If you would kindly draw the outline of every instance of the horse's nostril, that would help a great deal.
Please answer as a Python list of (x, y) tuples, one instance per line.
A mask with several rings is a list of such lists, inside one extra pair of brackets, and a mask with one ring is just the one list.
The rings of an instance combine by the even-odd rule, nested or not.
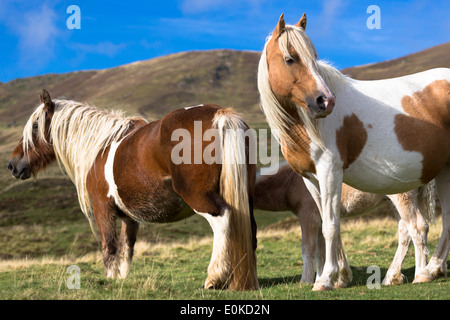
[(8, 162), (8, 166), (7, 167), (9, 171), (13, 171), (13, 167), (14, 168), (12, 164), (10, 163), (12, 162)]
[(325, 110), (326, 108), (325, 102), (325, 98), (322, 94), (321, 96), (319, 96), (316, 100), (317, 105), (319, 108), (320, 109)]

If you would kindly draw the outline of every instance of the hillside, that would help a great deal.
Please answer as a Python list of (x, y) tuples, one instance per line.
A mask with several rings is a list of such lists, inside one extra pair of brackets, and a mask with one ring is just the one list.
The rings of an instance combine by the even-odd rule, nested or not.
[(256, 82), (256, 75), (259, 53), (245, 51), (216, 50), (212, 51), (197, 51), (185, 52), (143, 61), (136, 62), (114, 68), (96, 71), (84, 71), (61, 74), (54, 74), (14, 80), (8, 83), (0, 83), (0, 125), (22, 126), (38, 102), (38, 95), (44, 87), (56, 98), (65, 98), (80, 101), (85, 101), (100, 107), (124, 109), (130, 114), (138, 114), (151, 119), (158, 118), (177, 108), (204, 103), (214, 103), (224, 106), (231, 106), (248, 114), (257, 114), (258, 121), (263, 121), (262, 114), (259, 110)]
[[(72, 72), (64, 74), (53, 74), (14, 80), (0, 85), (0, 258), (17, 258), (27, 256), (40, 256), (44, 254), (61, 255), (70, 252), (77, 254), (93, 251), (98, 247), (78, 206), (75, 187), (60, 171), (56, 165), (52, 166), (36, 181), (18, 181), (12, 178), (6, 166), (12, 150), (19, 140), (25, 123), (38, 102), (38, 95), (44, 87), (55, 97), (84, 101), (101, 107), (122, 109), (129, 115), (136, 114), (151, 119), (159, 118), (176, 108), (204, 103), (214, 103), (235, 108), (252, 127), (263, 127), (267, 126), (260, 108), (256, 80), (257, 67), (260, 53), (256, 52), (224, 50), (186, 52), (133, 63), (105, 70)], [(397, 76), (439, 66), (450, 67), (449, 54), (450, 42), (418, 53), (387, 62), (342, 70), (360, 79)], [(204, 220), (192, 218), (188, 224), (190, 232), (186, 232), (185, 227), (176, 224), (160, 227), (143, 228), (140, 232), (141, 238), (150, 241), (160, 238), (163, 232), (166, 239), (188, 234), (202, 236), (209, 227)], [(267, 220), (278, 219), (279, 215), (271, 215)]]
[[(141, 115), (151, 120), (160, 118), (174, 109), (202, 103), (211, 103), (234, 107), (251, 126), (265, 126), (265, 119), (259, 107), (259, 96), (257, 91), (256, 76), (260, 52), (225, 50), (214, 50), (210, 51), (190, 51), (132, 63), (118, 67), (102, 70), (72, 72), (63, 74), (53, 74), (13, 80), (7, 83), (0, 83), (0, 153), (6, 146), (10, 148), (12, 143), (16, 143), (24, 124), (38, 102), (38, 95), (45, 87), (54, 98), (63, 98), (87, 102), (101, 107), (125, 110), (129, 114)], [(343, 69), (342, 72), (358, 79), (378, 79), (399, 76), (437, 67), (450, 67), (450, 42), (411, 55), (380, 63)]]
[(402, 76), (438, 67), (450, 67), (450, 42), (449, 42), (412, 54), (384, 62), (348, 68), (341, 70), (344, 73), (356, 79), (363, 80), (375, 80)]

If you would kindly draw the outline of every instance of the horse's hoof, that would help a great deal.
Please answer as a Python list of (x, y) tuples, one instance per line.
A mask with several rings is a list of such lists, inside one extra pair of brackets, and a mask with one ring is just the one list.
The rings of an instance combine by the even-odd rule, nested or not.
[(413, 282), (413, 284), (419, 283), (423, 283), (432, 281), (434, 279), (421, 275), (417, 275), (419, 276), (416, 276)]
[(207, 289), (215, 290), (219, 290), (226, 289), (227, 287), (227, 285), (222, 283), (222, 282), (216, 280), (216, 281), (209, 279), (208, 278), (205, 282), (204, 288)]
[(390, 276), (386, 276), (382, 283), (383, 286), (398, 285), (404, 284), (406, 281), (406, 277), (402, 274), (398, 275)]
[(216, 289), (216, 287), (213, 281), (207, 279), (205, 282), (204, 289), (212, 289), (210, 290)]
[(334, 289), (334, 287), (329, 285), (319, 284), (315, 284), (313, 287), (312, 291), (330, 291)]
[(335, 289), (340, 289), (349, 287), (348, 286), (348, 284), (343, 282), (337, 282), (334, 286)]

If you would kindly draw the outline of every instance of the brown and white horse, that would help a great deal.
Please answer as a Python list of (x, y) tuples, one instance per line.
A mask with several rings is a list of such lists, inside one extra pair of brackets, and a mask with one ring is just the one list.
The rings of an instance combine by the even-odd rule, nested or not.
[[(76, 185), (81, 208), (89, 220), (92, 231), (95, 219), (101, 238), (103, 257), (107, 277), (127, 278), (131, 264), (139, 223), (144, 222), (166, 223), (183, 219), (197, 213), (203, 216), (210, 224), (214, 233), (212, 257), (209, 265), (205, 288), (228, 288), (236, 290), (255, 289), (259, 288), (256, 266), (256, 225), (254, 220), (252, 202), (255, 174), (255, 166), (248, 163), (248, 145), (234, 137), (237, 128), (244, 130), (249, 128), (233, 111), (214, 105), (204, 105), (176, 110), (160, 120), (149, 123), (142, 118), (125, 116), (117, 112), (110, 112), (77, 102), (65, 100), (52, 100), (48, 92), (44, 90), (40, 104), (33, 113), (25, 126), (22, 139), (12, 154), (8, 167), (15, 178), (28, 179), (56, 159)], [(200, 154), (200, 161), (194, 162), (194, 151), (204, 152), (207, 146), (203, 140), (204, 134), (208, 129), (216, 129), (219, 149), (214, 151), (228, 161), (206, 164)], [(173, 161), (173, 150), (182, 136), (172, 137), (178, 128), (190, 134), (195, 138), (188, 142), (188, 149), (178, 150), (187, 161)], [(244, 162), (232, 161), (240, 147), (247, 153)], [(119, 239), (116, 234), (116, 217), (123, 221)], [(195, 124), (201, 123), (201, 130), (194, 136)]]
[[(358, 81), (347, 77), (325, 62), (317, 60), (317, 52), (306, 32), (306, 15), (302, 17), (296, 25), (286, 25), (282, 14), (271, 36), (267, 39), (258, 67), (258, 86), (263, 110), (270, 126), (279, 139), (285, 158), (296, 172), (308, 178), (305, 182), (320, 210), (322, 218), (322, 229), (326, 245), (326, 257), (323, 272), (316, 280), (313, 290), (331, 290), (338, 279), (339, 272), (337, 247), (340, 235), (340, 209), (342, 182), (365, 192), (384, 194), (400, 193), (415, 189), (435, 179), (436, 189), (442, 208), (443, 232), (433, 255), (427, 266), (415, 277), (415, 282), (428, 281), (447, 274), (447, 259), (450, 246), (450, 69), (440, 68), (398, 78), (374, 81)], [(418, 231), (407, 228), (416, 248), (422, 245)]]
[[(401, 272), (402, 266), (411, 242), (411, 238), (408, 233), (408, 223), (411, 228), (415, 228), (423, 239), (425, 246), (418, 248), (422, 251), (416, 252), (416, 272), (420, 270), (426, 266), (428, 252), (426, 247), (428, 226), (424, 221), (434, 221), (435, 211), (434, 192), (433, 183), (429, 183), (424, 187), (401, 194), (385, 195), (362, 192), (345, 184), (342, 185), (341, 205), (340, 216), (352, 217), (387, 208), (393, 213), (398, 221), (399, 241), (397, 251), (382, 283), (384, 285), (391, 285), (404, 283), (405, 279)], [(254, 197), (254, 208), (269, 211), (291, 211), (299, 220), (301, 228), (302, 240), (301, 245), (303, 265), (303, 271), (301, 279), (302, 283), (314, 283), (315, 267), (317, 263), (317, 274), (320, 274), (323, 267), (325, 255), (324, 239), (321, 230), (321, 217), (315, 201), (306, 187), (302, 177), (297, 174), (286, 164), (280, 167), (277, 174), (257, 176)], [(351, 274), (339, 274), (338, 286), (342, 285), (351, 280)], [(401, 212), (403, 219), (397, 213)], [(345, 256), (342, 251), (339, 256)], [(395, 204), (396, 211), (391, 204)]]

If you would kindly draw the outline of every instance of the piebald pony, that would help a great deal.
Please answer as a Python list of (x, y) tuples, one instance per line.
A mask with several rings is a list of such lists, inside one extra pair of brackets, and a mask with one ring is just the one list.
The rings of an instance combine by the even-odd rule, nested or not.
[[(140, 117), (125, 117), (121, 112), (111, 112), (74, 101), (52, 100), (49, 93), (44, 90), (40, 104), (32, 114), (24, 128), (22, 139), (12, 153), (8, 167), (15, 178), (28, 179), (56, 159), (75, 184), (81, 208), (87, 217), (93, 230), (95, 221), (101, 237), (103, 259), (107, 277), (124, 278), (128, 275), (139, 225), (143, 222), (173, 222), (198, 213), (207, 219), (214, 232), (214, 244), (204, 288), (228, 288), (238, 290), (259, 289), (256, 268), (256, 224), (254, 220), (252, 201), (256, 166), (248, 162), (248, 143), (235, 137), (241, 131), (247, 130), (248, 126), (233, 111), (214, 105), (208, 105), (176, 110), (160, 120), (149, 123)], [(187, 148), (182, 152), (199, 149), (203, 153), (209, 144), (202, 139), (209, 128), (217, 131), (216, 142), (219, 147), (215, 155), (222, 155), (222, 161), (207, 164), (202, 157), (200, 164), (193, 161), (193, 152), (188, 162), (174, 163), (171, 151), (180, 143), (171, 135), (178, 129), (183, 130), (194, 138), (187, 142)], [(194, 139), (195, 122), (203, 123), (199, 141)], [(116, 218), (123, 220), (119, 239), (116, 234)], [(240, 155), (236, 150), (244, 150)]]
[[(269, 124), (279, 139), (285, 158), (296, 172), (304, 176), (307, 187), (315, 199), (322, 216), (322, 229), (326, 246), (325, 264), (322, 272), (316, 280), (313, 290), (331, 290), (337, 282), (342, 268), (338, 263), (338, 246), (340, 235), (340, 209), (342, 182), (362, 191), (383, 194), (393, 194), (415, 189), (435, 179), (437, 191), (442, 207), (443, 231), (434, 254), (425, 268), (416, 271), (415, 282), (429, 281), (447, 273), (447, 258), (450, 246), (450, 71), (445, 68), (434, 69), (403, 77), (374, 81), (359, 81), (348, 78), (328, 64), (317, 59), (317, 52), (306, 33), (306, 14), (294, 25), (286, 25), (282, 14), (272, 35), (267, 39), (258, 67), (258, 85), (262, 108)], [(409, 226), (408, 230), (417, 252), (424, 244), (417, 230)], [(344, 264), (345, 272), (349, 272), (348, 265)]]

